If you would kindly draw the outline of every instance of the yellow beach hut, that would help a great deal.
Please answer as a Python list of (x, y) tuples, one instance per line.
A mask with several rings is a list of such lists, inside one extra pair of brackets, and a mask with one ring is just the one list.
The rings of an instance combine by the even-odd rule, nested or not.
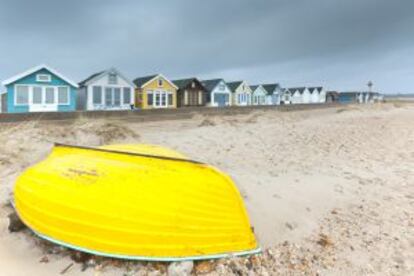
[(135, 107), (145, 109), (166, 108), (177, 108), (177, 86), (172, 82), (166, 78), (161, 74), (143, 77), (137, 78), (133, 81), (136, 86), (136, 96)]

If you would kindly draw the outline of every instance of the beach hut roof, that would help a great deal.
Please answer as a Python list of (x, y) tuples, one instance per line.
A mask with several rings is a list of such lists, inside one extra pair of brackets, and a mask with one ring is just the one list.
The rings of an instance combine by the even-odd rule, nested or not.
[(172, 82), (179, 88), (177, 89), (182, 89), (186, 87), (194, 81), (198, 82), (202, 87), (204, 87), (203, 85), (197, 78), (193, 77), (194, 78), (190, 78), (174, 80)]
[(242, 81), (235, 81), (233, 82), (228, 82), (227, 84), (231, 91), (234, 92), (235, 92), (235, 90), (244, 82)]
[(172, 85), (174, 88), (178, 89), (178, 88), (174, 83), (169, 80), (164, 76), (161, 74), (154, 74), (156, 75), (151, 75), (138, 78), (136, 78), (133, 82), (137, 87), (141, 87), (145, 86), (153, 80), (158, 77), (162, 78)]
[(307, 87), (296, 87), (294, 88), (288, 88), (288, 90), (292, 93), (296, 92), (297, 91), (302, 94), (306, 88)]
[(142, 86), (151, 80), (158, 76), (158, 75), (154, 74), (156, 75), (151, 75), (138, 78), (134, 79), (133, 83), (138, 87), (141, 87)]
[(6, 86), (19, 80), (40, 70), (45, 69), (54, 75), (58, 77), (66, 82), (76, 88), (78, 88), (78, 86), (76, 83), (65, 77), (57, 71), (49, 66), (45, 64), (42, 64), (31, 68), (24, 72), (16, 75), (10, 78), (3, 81), (1, 85)]
[(269, 95), (272, 95), (278, 86), (279, 87), (281, 86), (277, 83), (273, 83), (275, 84), (264, 84), (262, 85), (265, 90), (266, 90)]
[(207, 89), (206, 90), (210, 92), (213, 91), (216, 86), (222, 81), (225, 81), (222, 79), (213, 79), (209, 80), (206, 80), (202, 81), (203, 86)]
[(116, 69), (112, 67), (112, 68), (95, 73), (91, 75), (87, 78), (79, 83), (79, 85), (80, 87), (85, 86), (89, 84), (95, 80), (98, 79), (105, 74), (113, 72), (114, 73), (115, 73), (121, 77), (125, 80), (132, 86), (134, 87), (135, 86), (133, 82), (129, 81), (129, 79), (124, 76)]

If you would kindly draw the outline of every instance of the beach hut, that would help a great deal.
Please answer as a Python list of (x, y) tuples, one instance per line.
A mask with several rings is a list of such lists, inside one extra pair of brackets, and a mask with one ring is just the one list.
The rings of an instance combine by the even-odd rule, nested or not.
[(320, 102), (320, 98), (318, 89), (315, 87), (309, 87), (307, 88), (310, 93), (311, 97), (310, 95), (310, 102), (313, 103), (318, 103)]
[(177, 108), (177, 91), (178, 87), (172, 82), (160, 74), (143, 77), (137, 78), (132, 82), (136, 85), (135, 94), (135, 107), (145, 109), (172, 108)]
[(251, 105), (252, 93), (252, 91), (250, 87), (247, 83), (246, 81), (237, 81), (235, 82), (231, 82), (227, 83), (227, 84), (230, 89), (232, 93), (232, 105), (239, 106), (244, 106)]
[(43, 112), (55, 112), (76, 111), (77, 84), (50, 67), (46, 65), (39, 65), (26, 71), (16, 75), (2, 82), (6, 88), (7, 100), (6, 108), (8, 113)]
[(312, 97), (311, 93), (308, 88), (305, 88), (302, 93), (301, 96), (302, 94), (302, 103), (305, 104), (310, 104), (312, 101), (311, 97)]
[(79, 83), (77, 110), (86, 110), (90, 111), (97, 110), (125, 110), (130, 109), (134, 104), (135, 85), (117, 70), (113, 68), (93, 74)]
[(264, 84), (262, 85), (264, 89), (265, 89), (267, 93), (266, 100), (267, 104), (272, 105), (280, 105), (282, 96), (282, 90), (281, 86), (277, 83), (273, 84)]
[(318, 90), (319, 94), (319, 103), (325, 103), (326, 101), (326, 90), (322, 87), (317, 87), (316, 89)]
[(284, 88), (281, 90), (280, 97), (280, 104), (283, 105), (291, 104), (291, 93), (289, 89)]
[(252, 104), (255, 105), (266, 105), (267, 103), (267, 92), (263, 87), (262, 85), (254, 85), (250, 87), (253, 92), (253, 97)]
[(203, 86), (206, 88), (207, 92), (207, 102), (208, 106), (217, 107), (221, 107), (230, 106), (232, 102), (232, 93), (230, 89), (226, 83), (223, 79), (213, 79), (209, 80), (206, 80), (202, 81)]
[(326, 97), (325, 102), (330, 103), (334, 103), (339, 102), (339, 92), (335, 91), (327, 91), (326, 93)]
[(324, 87), (318, 86), (320, 87), (308, 87), (307, 89), (310, 93), (310, 103), (322, 103), (326, 102), (326, 91), (322, 88)]
[(200, 81), (196, 78), (189, 78), (185, 79), (181, 79), (171, 81), (178, 87), (177, 94), (177, 107), (201, 106), (205, 106), (207, 101), (207, 91)]
[(302, 104), (303, 102), (303, 93), (306, 89), (306, 87), (296, 87), (294, 88), (289, 88), (289, 90), (291, 93), (291, 103), (294, 104)]

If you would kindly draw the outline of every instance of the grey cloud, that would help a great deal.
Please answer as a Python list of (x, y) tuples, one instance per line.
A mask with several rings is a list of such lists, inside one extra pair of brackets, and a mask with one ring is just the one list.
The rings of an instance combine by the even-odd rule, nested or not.
[[(69, 1), (4, 1), (0, 0), (0, 37), (5, 39), (0, 45), (0, 78), (4, 79), (14, 73), (42, 62), (46, 62), (69, 76), (78, 80), (95, 71), (115, 65), (132, 78), (141, 75), (160, 71), (171, 77), (197, 76), (202, 77), (223, 76), (232, 80), (246, 78), (252, 82), (277, 81), (291, 85), (298, 84), (322, 84), (335, 89), (347, 89), (358, 88), (371, 77), (378, 89), (388, 92), (411, 90), (410, 74), (414, 74), (413, 64), (414, 34), (414, 2), (409, 0), (335, 0), (281, 0), (275, 1), (253, 0), (219, 0), (137, 1), (131, 0), (115, 1), (81, 0)], [(388, 82), (393, 76), (399, 81), (398, 87)], [(403, 58), (398, 53), (410, 54)]]

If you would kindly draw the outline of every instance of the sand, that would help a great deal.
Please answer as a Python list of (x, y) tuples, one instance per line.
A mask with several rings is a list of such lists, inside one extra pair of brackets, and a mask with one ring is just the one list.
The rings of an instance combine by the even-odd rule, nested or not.
[[(244, 115), (226, 116), (197, 116), (191, 120), (140, 123), (135, 121), (109, 120), (80, 120), (72, 122), (32, 122), (0, 125), (0, 241), (0, 275), (56, 275), (73, 262), (65, 253), (51, 254), (27, 231), (11, 235), (7, 230), (9, 208), (5, 205), (11, 197), (11, 189), (16, 176), (27, 167), (47, 156), (53, 142), (67, 143), (91, 146), (124, 142), (157, 144), (173, 148), (195, 159), (212, 164), (226, 172), (235, 180), (244, 198), (252, 224), (264, 251), (260, 257), (231, 259), (210, 263), (210, 275), (247, 274), (327, 274), (371, 274), (408, 275), (414, 273), (414, 103), (352, 106), (293, 112), (259, 111)], [(128, 263), (115, 266), (111, 264), (100, 270), (89, 268), (81, 275), (119, 275), (128, 270), (130, 275), (163, 274), (166, 269), (149, 264)], [(77, 275), (81, 273), (81, 264), (74, 264), (64, 275)], [(46, 255), (49, 262), (39, 262)], [(195, 271), (201, 271), (197, 265)]]

